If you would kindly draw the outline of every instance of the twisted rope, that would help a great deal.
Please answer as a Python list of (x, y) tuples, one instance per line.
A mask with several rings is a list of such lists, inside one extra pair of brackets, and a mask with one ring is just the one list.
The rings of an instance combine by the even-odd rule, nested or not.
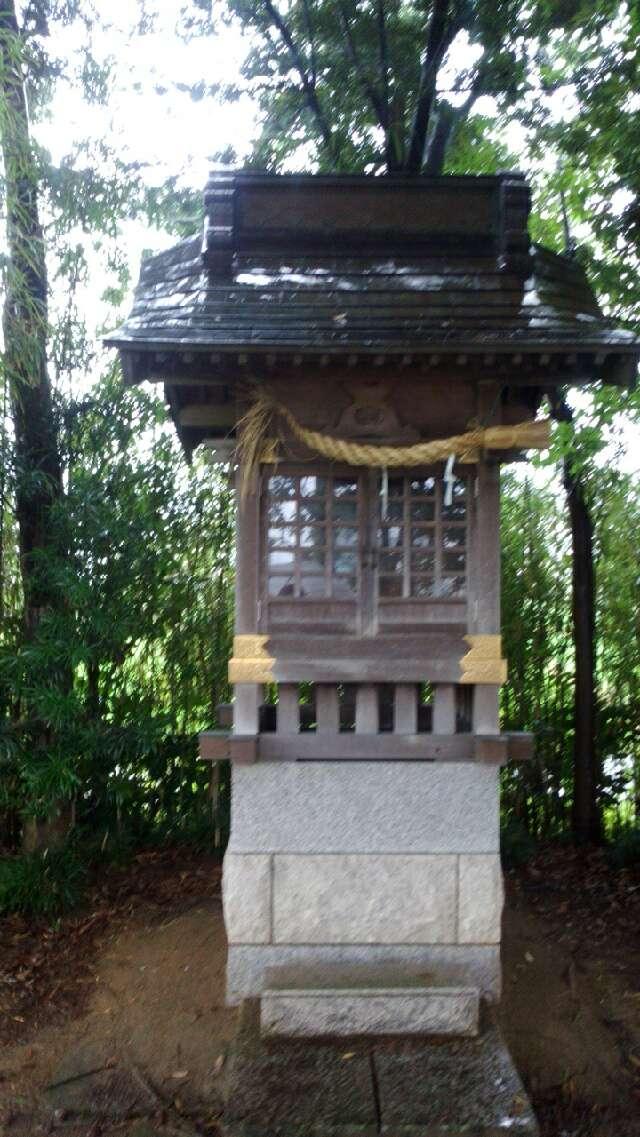
[[(287, 407), (276, 400), (269, 392), (262, 389), (258, 393), (252, 405), (238, 424), (239, 441), (238, 454), (242, 464), (243, 492), (254, 481), (260, 462), (275, 461), (277, 446), (272, 436), (277, 418), (284, 420), (298, 439), (309, 449), (333, 461), (371, 468), (417, 466), (445, 460), (453, 453), (463, 462), (477, 461), (479, 451), (489, 449), (545, 449), (550, 443), (550, 419), (517, 424), (474, 428), (464, 433), (446, 438), (398, 446), (364, 443), (335, 437), (304, 427)], [(266, 442), (270, 448), (265, 452)]]

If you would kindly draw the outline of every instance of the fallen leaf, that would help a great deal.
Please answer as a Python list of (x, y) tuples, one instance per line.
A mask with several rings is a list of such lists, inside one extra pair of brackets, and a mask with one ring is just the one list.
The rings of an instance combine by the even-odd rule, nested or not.
[(355, 1052), (345, 1052), (341, 1057), (342, 1060), (348, 1060), (354, 1057), (355, 1057)]
[(179, 1070), (181, 1071), (176, 1071), (172, 1073), (171, 1077), (176, 1080), (183, 1080), (189, 1077), (189, 1070)]

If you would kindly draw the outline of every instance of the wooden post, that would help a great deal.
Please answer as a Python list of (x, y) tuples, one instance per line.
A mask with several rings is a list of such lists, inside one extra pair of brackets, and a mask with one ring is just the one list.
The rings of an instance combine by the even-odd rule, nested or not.
[(211, 817), (214, 823), (214, 836), (213, 840), (214, 848), (220, 848), (221, 842), (221, 835), (219, 814), (220, 792), (220, 761), (212, 761), (209, 785), (209, 794)]
[[(477, 496), (476, 500), (474, 555), (475, 564), (472, 609), (473, 630), (478, 634), (500, 635), (500, 468), (498, 463), (482, 459), (477, 466)], [(480, 684), (475, 686), (473, 705), (473, 729), (476, 734), (499, 734), (499, 686), (495, 684)]]
[[(236, 569), (235, 592), (235, 635), (255, 635), (258, 631), (258, 610), (260, 549), (259, 530), (259, 485), (243, 496), (241, 489), (241, 470), (239, 467), (236, 477)], [(259, 734), (259, 709), (262, 698), (262, 684), (240, 683), (234, 685), (233, 734)]]
[(378, 501), (377, 490), (379, 473), (376, 468), (363, 473), (361, 482), (363, 494), (362, 511), (366, 510), (366, 514), (360, 524), (360, 556), (361, 562), (359, 619), (361, 636), (372, 636), (376, 634), (378, 625), (378, 611), (375, 567), (377, 555)]

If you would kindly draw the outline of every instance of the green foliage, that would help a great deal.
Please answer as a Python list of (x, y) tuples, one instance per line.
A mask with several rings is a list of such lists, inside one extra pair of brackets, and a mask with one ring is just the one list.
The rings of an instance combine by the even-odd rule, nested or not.
[[(463, 138), (456, 137), (477, 97), (489, 95), (511, 105), (526, 82), (525, 36), (538, 5), (525, 10), (514, 0), (454, 0), (446, 4), (399, 0), (296, 0), (286, 5), (266, 1), (226, 0), (225, 11), (249, 31), (251, 46), (242, 72), (246, 87), (258, 101), (261, 112), (261, 129), (250, 160), (257, 167), (379, 172), (426, 167), (432, 173), (442, 168), (441, 142), (450, 149), (449, 167), (459, 170), (478, 171), (489, 158), (494, 163), (506, 148), (476, 134), (477, 152), (471, 144), (474, 128)], [(416, 124), (425, 114), (430, 126), (412, 167)], [(226, 91), (228, 99), (238, 97), (238, 85)]]
[(640, 827), (627, 825), (620, 828), (613, 833), (609, 841), (607, 852), (609, 863), (615, 868), (620, 870), (640, 865)]
[[(637, 110), (632, 95), (637, 86), (638, 16), (634, 5), (612, 1), (594, 6), (586, 0), (568, 0), (564, 3), (470, 0), (290, 0), (227, 0), (215, 8), (223, 21), (238, 21), (247, 34), (249, 47), (240, 81), (219, 92), (229, 100), (247, 91), (260, 107), (260, 129), (250, 161), (259, 168), (364, 171), (402, 170), (440, 172), (445, 151), (447, 168), (461, 172), (493, 171), (505, 147), (500, 137), (506, 125), (518, 120), (527, 128), (529, 147), (543, 168), (550, 148), (575, 153), (581, 181), (588, 179), (604, 213), (612, 212), (605, 199), (615, 180), (637, 181)], [(462, 137), (471, 121), (468, 116), (481, 96), (493, 101), (488, 129), (474, 129), (478, 150)], [(555, 112), (553, 95), (578, 94), (586, 113), (567, 125), (567, 115)], [(416, 165), (410, 156), (416, 121), (426, 112), (430, 125)], [(609, 186), (598, 184), (604, 166)], [(622, 116), (621, 139), (613, 137)]]
[[(503, 478), (502, 517), (502, 623), (506, 656), (509, 661), (509, 679), (502, 693), (503, 729), (534, 731), (536, 743), (534, 759), (518, 768), (508, 767), (502, 773), (504, 822), (521, 826), (535, 839), (558, 837), (569, 829), (573, 788), (573, 654), (571, 624), (571, 561), (567, 523), (562, 500), (553, 484), (543, 489), (536, 482), (507, 474)], [(638, 602), (640, 579), (640, 495), (636, 478), (615, 468), (585, 463), (586, 485), (594, 504), (596, 579), (598, 749), (603, 772), (599, 792), (608, 832), (633, 818), (640, 776), (640, 738), (637, 727), (640, 716), (640, 618)]]
[(87, 880), (87, 869), (80, 856), (75, 843), (71, 842), (61, 848), (0, 858), (0, 915), (18, 911), (28, 916), (50, 920), (76, 906), (82, 899)]
[(527, 130), (529, 161), (537, 174), (539, 211), (547, 216), (535, 235), (562, 249), (565, 240), (559, 225), (559, 193), (564, 193), (572, 231), (600, 295), (609, 310), (636, 327), (640, 310), (640, 290), (638, 286), (638, 255), (640, 248), (640, 113), (637, 94), (640, 63), (640, 10), (633, 0), (575, 6), (580, 13), (571, 36), (563, 35), (548, 16), (543, 28), (543, 39), (530, 45), (529, 95), (513, 110)]
[(206, 798), (210, 769), (196, 758), (196, 731), (215, 724), (215, 705), (228, 697), (226, 670), (232, 626), (232, 565), (233, 505), (225, 476), (203, 456), (187, 468), (162, 405), (143, 391), (127, 391), (114, 371), (81, 402), (63, 407), (67, 491), (53, 513), (64, 555), (43, 558), (38, 567), (50, 586), (66, 598), (63, 606), (44, 614), (33, 636), (23, 640), (19, 624), (0, 646), (0, 707), (6, 710), (0, 737), (0, 805), (8, 832), (18, 835), (20, 816), (44, 816), (60, 801), (75, 800), (79, 824), (89, 821), (104, 836), (127, 829), (136, 841), (150, 840), (157, 829), (173, 839), (208, 817), (209, 830), (225, 831), (228, 794), (223, 786), (222, 815), (213, 818)]
[(507, 821), (516, 822), (536, 838), (560, 834), (568, 823), (571, 796), (573, 668), (570, 601), (571, 563), (569, 539), (562, 501), (553, 490), (540, 490), (532, 481), (507, 474), (503, 478), (501, 531), (502, 539), (502, 625), (505, 655), (509, 662), (509, 679), (502, 693), (503, 730), (529, 730), (536, 735), (535, 759), (519, 768), (507, 767), (503, 773), (503, 808)]
[[(74, 901), (75, 864), (87, 865), (158, 840), (224, 843), (228, 826), (229, 775), (219, 771), (215, 801), (209, 796), (210, 768), (197, 759), (197, 731), (215, 724), (215, 704), (228, 696), (226, 673), (232, 618), (232, 503), (225, 475), (201, 456), (188, 468), (160, 401), (144, 392), (127, 392), (113, 366), (96, 385), (96, 292), (101, 291), (101, 314), (113, 327), (131, 281), (128, 244), (122, 237), (122, 224), (136, 218), (179, 232), (193, 229), (201, 198), (171, 178), (154, 187), (139, 162), (125, 161), (110, 135), (74, 139), (56, 159), (32, 139), (32, 125), (45, 120), (63, 90), (92, 109), (110, 104), (114, 59), (94, 53), (102, 20), (91, 4), (38, 0), (22, 7), (20, 28), (9, 3), (0, 36), (5, 62), (0, 90), (0, 139), (5, 159), (3, 187), (9, 206), (9, 253), (1, 264), (11, 295), (11, 352), (5, 349), (0, 376), (0, 848), (6, 853), (4, 906), (52, 915)], [(22, 858), (15, 855), (34, 826), (46, 842), (60, 838), (46, 823), (71, 805), (76, 818), (73, 844)], [(49, 403), (35, 393), (36, 425), (24, 407), (37, 370), (41, 389), (54, 394)], [(27, 561), (19, 547), (31, 521), (47, 508)], [(68, 27), (81, 48), (65, 56), (69, 39), (55, 34)], [(31, 428), (36, 443), (25, 445), (21, 421)], [(42, 463), (39, 444), (45, 437), (52, 460)], [(153, 30), (141, 6), (139, 32)], [(29, 98), (30, 122), (24, 112), (23, 77)], [(34, 299), (31, 293), (34, 272), (42, 292)], [(68, 860), (69, 893), (62, 885)]]
[(514, 817), (502, 824), (500, 836), (501, 859), (505, 868), (517, 868), (525, 864), (534, 856), (537, 846), (526, 826)]

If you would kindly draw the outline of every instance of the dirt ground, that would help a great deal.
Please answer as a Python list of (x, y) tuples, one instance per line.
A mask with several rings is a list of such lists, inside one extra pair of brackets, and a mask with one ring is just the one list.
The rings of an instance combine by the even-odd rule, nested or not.
[[(54, 1132), (86, 1136), (218, 1133), (225, 1052), (234, 1031), (235, 1013), (224, 1006), (225, 941), (219, 893), (220, 869), (212, 859), (176, 851), (141, 855), (132, 867), (111, 874), (92, 895), (89, 909), (52, 929), (34, 928), (17, 917), (0, 923), (0, 1133), (8, 1135)], [(504, 935), (504, 996), (501, 1011), (503, 1031), (538, 1112), (545, 1137), (639, 1137), (640, 1124), (640, 873), (612, 871), (599, 851), (580, 856), (564, 848), (547, 852), (526, 868), (508, 875)], [(113, 1077), (128, 1078), (123, 1114), (108, 1124), (72, 1124), (66, 1106), (70, 1091), (89, 1073), (108, 1095)]]

